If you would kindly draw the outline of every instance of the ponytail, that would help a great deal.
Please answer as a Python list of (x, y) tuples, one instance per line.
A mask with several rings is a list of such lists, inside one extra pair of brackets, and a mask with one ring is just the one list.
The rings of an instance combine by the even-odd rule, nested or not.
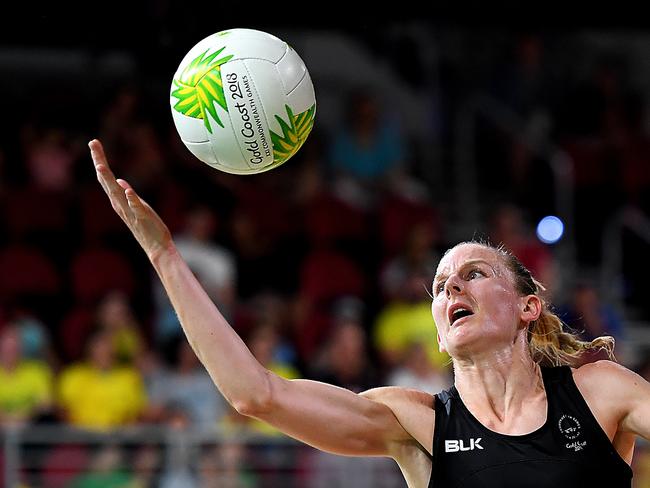
[(564, 325), (560, 318), (549, 309), (542, 298), (542, 311), (538, 319), (530, 324), (528, 330), (528, 343), (532, 359), (542, 366), (551, 366), (572, 365), (578, 362), (582, 355), (587, 352), (604, 350), (610, 359), (614, 359), (613, 352), (615, 342), (612, 336), (602, 336), (590, 341), (582, 341), (574, 334), (564, 330)]

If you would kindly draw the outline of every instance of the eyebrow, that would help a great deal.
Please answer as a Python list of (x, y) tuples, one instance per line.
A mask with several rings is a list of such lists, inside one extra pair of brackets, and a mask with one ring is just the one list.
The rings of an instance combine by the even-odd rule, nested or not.
[[(473, 264), (482, 263), (487, 265), (496, 273), (495, 267), (490, 264), (490, 263), (483, 259), (472, 259), (467, 261), (460, 266), (460, 270), (461, 269)], [(442, 279), (447, 277), (447, 275), (441, 274), (435, 276), (433, 281), (432, 284), (434, 285)]]

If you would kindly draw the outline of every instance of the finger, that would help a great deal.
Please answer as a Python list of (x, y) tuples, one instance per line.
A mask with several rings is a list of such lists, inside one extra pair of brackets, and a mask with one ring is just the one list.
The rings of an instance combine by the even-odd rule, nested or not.
[(110, 195), (110, 187), (109, 181), (111, 180), (112, 176), (108, 170), (107, 166), (101, 165), (95, 166), (97, 179), (107, 195)]
[(96, 167), (99, 164), (103, 164), (108, 167), (108, 163), (104, 152), (103, 147), (100, 141), (96, 139), (92, 139), (88, 144), (90, 149), (91, 155)]
[(126, 198), (124, 194), (124, 190), (120, 187), (111, 171), (105, 165), (100, 165), (96, 167), (98, 180), (110, 199), (112, 203), (116, 203), (120, 204), (126, 208)]
[(119, 177), (116, 181), (119, 186), (125, 190), (129, 189), (133, 189), (132, 188), (129, 183), (125, 180), (120, 178)]
[(137, 219), (138, 218), (143, 217), (145, 213), (145, 208), (144, 203), (133, 189), (128, 182), (122, 179), (117, 179), (116, 182), (124, 191), (128, 205), (133, 212)]
[(98, 172), (99, 173), (102, 168), (106, 168), (102, 173), (106, 180), (114, 179), (114, 176), (111, 170), (102, 145), (100, 141), (96, 139), (92, 139), (88, 144), (95, 167)]
[(124, 191), (117, 183), (115, 177), (110, 169), (101, 143), (96, 139), (89, 142), (89, 147), (91, 152), (91, 156), (94, 162), (98, 181), (109, 198), (114, 208), (123, 219), (128, 217), (129, 207)]

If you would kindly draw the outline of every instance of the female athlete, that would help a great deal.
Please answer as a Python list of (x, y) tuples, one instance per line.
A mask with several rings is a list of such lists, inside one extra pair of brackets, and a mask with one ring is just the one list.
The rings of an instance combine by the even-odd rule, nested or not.
[(614, 347), (611, 338), (600, 338), (588, 344), (563, 331), (561, 323), (548, 309), (540, 295), (539, 285), (525, 268), (507, 252), (477, 243), (462, 243), (449, 250), (439, 264), (433, 286), (432, 313), (438, 328), (440, 348), (453, 358), (455, 386), (436, 395), (394, 387), (378, 388), (359, 394), (326, 384), (305, 380), (286, 380), (273, 374), (259, 364), (202, 289), (176, 249), (166, 225), (126, 182), (113, 176), (99, 140), (89, 144), (97, 175), (114, 208), (143, 248), (166, 289), (189, 342), (224, 397), (239, 413), (265, 421), (291, 436), (324, 451), (353, 456), (389, 456), (397, 462), (410, 488), (431, 486), (460, 487), (631, 487), (632, 472), (630, 467), (636, 435), (650, 439), (650, 385), (639, 376), (611, 361), (601, 361), (573, 369), (566, 365), (587, 349)]

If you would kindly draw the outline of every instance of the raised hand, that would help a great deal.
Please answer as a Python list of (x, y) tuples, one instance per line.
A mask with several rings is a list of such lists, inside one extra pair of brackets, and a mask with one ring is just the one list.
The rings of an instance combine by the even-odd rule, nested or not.
[(121, 179), (116, 179), (109, 166), (101, 143), (97, 140), (93, 140), (88, 143), (95, 167), (98, 181), (108, 196), (113, 208), (126, 224), (149, 258), (152, 262), (162, 251), (168, 250), (172, 243), (171, 235), (168, 228), (157, 214), (145, 201), (141, 199), (126, 181)]

